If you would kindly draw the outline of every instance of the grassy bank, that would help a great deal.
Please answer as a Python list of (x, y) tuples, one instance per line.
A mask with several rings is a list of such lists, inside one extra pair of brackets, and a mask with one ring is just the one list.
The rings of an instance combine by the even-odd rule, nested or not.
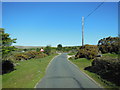
[(7, 74), (4, 74), (2, 78), (3, 82), (3, 86), (1, 87), (6, 88), (34, 88), (34, 87), (39, 80), (45, 75), (45, 70), (50, 61), (54, 58), (52, 57), (55, 57), (55, 53), (54, 55), (48, 56), (44, 58), (37, 59), (33, 59), (25, 61), (22, 61), (14, 68), (17, 69), (12, 72)]
[(92, 78), (103, 87), (106, 88), (117, 88), (115, 85), (110, 82), (107, 81), (102, 79), (100, 76), (94, 73), (84, 70), (85, 67), (91, 66), (91, 64), (92, 60), (88, 60), (84, 58), (79, 58), (81, 59), (73, 60), (75, 59), (71, 60), (69, 61), (71, 61), (79, 67), (79, 69), (85, 73)]
[(115, 58), (118, 58), (118, 54), (117, 54), (105, 53), (107, 54), (103, 54), (103, 56), (107, 56)]
[(76, 55), (78, 53), (74, 52), (70, 52), (72, 53), (68, 53), (68, 55)]
[(0, 75), (0, 90), (1, 90), (2, 86), (2, 75)]

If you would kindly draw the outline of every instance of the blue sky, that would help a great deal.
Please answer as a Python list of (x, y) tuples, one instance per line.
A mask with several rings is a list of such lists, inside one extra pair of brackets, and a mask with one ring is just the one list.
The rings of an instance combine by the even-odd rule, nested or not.
[[(56, 45), (61, 44), (64, 46), (77, 46), (81, 45), (82, 36), (81, 32), (82, 30), (81, 21), (81, 17), (83, 16), (85, 17), (92, 11), (101, 3), (99, 2), (60, 2), (56, 3), (52, 2), (15, 2), (3, 2), (2, 13), (3, 17), (2, 18), (2, 25), (4, 29), (5, 27), (6, 33), (10, 34), (12, 39), (13, 38), (17, 38), (17, 43), (13, 44), (14, 45), (35, 46), (47, 46), (45, 45), (58, 46)], [(85, 44), (92, 44), (96, 45), (99, 39), (110, 36), (117, 36), (118, 32), (118, 7), (117, 2), (105, 2), (101, 7), (96, 10), (93, 14), (86, 19), (85, 24)]]

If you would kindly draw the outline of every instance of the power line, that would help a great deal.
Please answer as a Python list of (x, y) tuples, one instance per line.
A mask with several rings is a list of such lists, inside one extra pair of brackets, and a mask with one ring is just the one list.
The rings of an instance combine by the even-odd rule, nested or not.
[(84, 18), (83, 16), (82, 19), (82, 47), (84, 44), (84, 21), (91, 15), (101, 6), (102, 6), (102, 4), (106, 1), (104, 0), (104, 2), (100, 3), (95, 9)]
[[(101, 5), (105, 3), (103, 2), (101, 3), (90, 13), (85, 17), (85, 20), (91, 15), (101, 6), (103, 6)], [(104, 1), (105, 1), (106, 0), (104, 0)]]

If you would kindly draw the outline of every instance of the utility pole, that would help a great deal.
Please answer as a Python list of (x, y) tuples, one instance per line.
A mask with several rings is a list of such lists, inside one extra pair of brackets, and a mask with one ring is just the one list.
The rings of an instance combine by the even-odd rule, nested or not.
[(84, 17), (82, 17), (82, 47), (84, 44)]

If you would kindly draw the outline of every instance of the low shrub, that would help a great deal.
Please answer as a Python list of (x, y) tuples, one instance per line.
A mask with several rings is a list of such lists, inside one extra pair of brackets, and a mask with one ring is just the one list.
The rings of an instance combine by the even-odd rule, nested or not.
[(24, 54), (28, 56), (28, 59), (35, 58), (35, 56), (39, 54), (38, 52), (34, 51), (29, 51)]
[(39, 53), (39, 54), (34, 57), (37, 58), (42, 58), (47, 56), (47, 55), (43, 53)]
[(34, 58), (42, 58), (46, 56), (47, 55), (41, 52), (31, 51), (30, 51), (23, 53), (19, 53), (15, 55), (14, 54), (15, 60), (28, 60)]
[(19, 53), (14, 55), (15, 59), (16, 60), (20, 60), (18, 61), (23, 60), (28, 60), (29, 56), (28, 56), (23, 53)]
[(14, 62), (15, 64), (16, 61), (27, 60), (34, 58), (42, 58), (46, 56), (47, 56), (47, 55), (41, 52), (31, 51), (26, 51), (28, 52), (18, 53), (12, 54), (5, 58), (4, 60), (10, 60)]
[(14, 64), (9, 60), (3, 60), (2, 63), (2, 74), (4, 74), (10, 72), (14, 70)]
[(98, 42), (98, 44), (99, 50), (103, 53), (116, 53), (116, 54), (120, 53), (120, 47), (119, 49), (120, 43), (120, 37), (107, 37), (102, 39), (101, 38)]
[(120, 85), (120, 70), (119, 72), (120, 68), (120, 61), (116, 58), (106, 57), (103, 57), (99, 58), (95, 58), (92, 63), (92, 66), (86, 67), (85, 70), (87, 70), (91, 72), (95, 73), (101, 76), (102, 78), (114, 83), (117, 85)]
[(99, 53), (98, 48), (96, 45), (84, 45), (86, 46), (81, 46), (78, 52), (75, 56), (76, 60), (78, 58), (84, 58), (91, 59), (95, 58), (98, 54)]
[(44, 50), (44, 53), (48, 55), (51, 55), (51, 46), (46, 46)]

